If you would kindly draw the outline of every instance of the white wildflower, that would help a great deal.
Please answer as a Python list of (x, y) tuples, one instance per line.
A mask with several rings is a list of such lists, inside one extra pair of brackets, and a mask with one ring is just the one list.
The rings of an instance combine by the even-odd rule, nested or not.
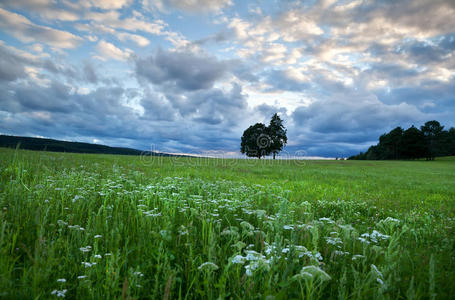
[(205, 262), (199, 266), (198, 269), (201, 270), (214, 271), (218, 269), (219, 267), (215, 264), (212, 262)]
[(54, 290), (50, 293), (53, 295), (56, 295), (58, 297), (65, 297), (65, 295), (67, 291), (66, 289), (62, 290)]
[(73, 203), (80, 199), (84, 198), (83, 197), (78, 195), (75, 195), (75, 196), (72, 200)]
[(246, 255), (245, 259), (249, 261), (255, 261), (265, 257), (261, 254), (253, 250), (247, 250), (245, 251)]
[(89, 268), (97, 264), (96, 263), (96, 262), (91, 263), (89, 262), (82, 262), (81, 264), (85, 266), (87, 268)]
[(231, 259), (231, 262), (234, 264), (244, 264), (246, 260), (247, 259), (243, 256), (241, 255), (237, 255)]
[(87, 246), (85, 247), (78, 248), (81, 249), (79, 250), (85, 253), (88, 252), (90, 252), (92, 248), (91, 246)]
[(353, 255), (352, 259), (353, 261), (358, 259), (366, 257), (364, 255), (356, 254), (357, 255)]
[(333, 224), (335, 223), (332, 219), (325, 217), (321, 218), (319, 218), (319, 221), (326, 222), (329, 224)]
[(62, 282), (62, 283), (66, 282), (66, 279), (65, 278), (64, 278), (57, 279), (57, 282)]

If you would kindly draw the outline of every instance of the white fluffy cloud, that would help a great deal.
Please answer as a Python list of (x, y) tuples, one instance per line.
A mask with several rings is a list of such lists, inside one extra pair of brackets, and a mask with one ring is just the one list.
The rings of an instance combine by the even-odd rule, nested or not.
[(122, 50), (116, 47), (114, 44), (102, 40), (98, 42), (97, 47), (96, 47), (99, 54), (100, 55), (94, 56), (97, 58), (102, 60), (106, 60), (108, 58), (121, 61), (126, 60), (130, 57), (132, 51), (128, 50)]
[(176, 8), (182, 11), (191, 13), (212, 12), (219, 12), (224, 8), (232, 5), (232, 0), (148, 0), (144, 2), (146, 2), (149, 6), (164, 12), (171, 8)]

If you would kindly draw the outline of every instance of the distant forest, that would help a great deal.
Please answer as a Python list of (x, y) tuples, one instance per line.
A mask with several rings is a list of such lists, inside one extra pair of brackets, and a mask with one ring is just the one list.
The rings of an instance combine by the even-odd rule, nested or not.
[(62, 152), (81, 153), (104, 154), (134, 155), (168, 156), (179, 156), (163, 153), (144, 151), (128, 148), (112, 147), (96, 144), (63, 141), (51, 139), (26, 137), (2, 135), (0, 135), (0, 147), (14, 148), (18, 147), (21, 149), (43, 151)]
[(380, 136), (378, 144), (370, 147), (365, 153), (362, 152), (357, 155), (349, 157), (349, 159), (360, 160), (388, 160), (411, 159), (420, 159), (424, 158), (428, 160), (434, 160), (435, 157), (455, 155), (455, 128), (451, 127), (449, 130), (445, 130), (438, 121), (434, 120), (426, 122), (420, 129), (412, 126), (404, 131), (401, 127), (397, 127), (389, 132)]

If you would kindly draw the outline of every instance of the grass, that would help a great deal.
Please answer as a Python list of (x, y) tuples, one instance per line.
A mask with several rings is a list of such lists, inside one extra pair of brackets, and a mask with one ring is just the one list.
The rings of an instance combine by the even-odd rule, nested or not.
[(455, 295), (455, 183), (455, 159), (445, 158), (434, 161), (311, 161), (231, 160), (192, 158), (169, 158), (51, 153), (0, 149), (0, 299), (46, 299), (60, 297), (75, 299), (213, 299), (221, 298), (246, 299), (401, 299), (447, 299)]

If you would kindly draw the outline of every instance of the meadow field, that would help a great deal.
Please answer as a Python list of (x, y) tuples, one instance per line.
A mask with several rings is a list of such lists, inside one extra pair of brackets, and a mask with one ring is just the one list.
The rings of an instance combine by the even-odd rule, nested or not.
[(0, 149), (0, 299), (7, 299), (291, 299), (455, 299), (455, 158), (441, 158), (434, 161), (327, 161), (249, 160), (72, 154)]

